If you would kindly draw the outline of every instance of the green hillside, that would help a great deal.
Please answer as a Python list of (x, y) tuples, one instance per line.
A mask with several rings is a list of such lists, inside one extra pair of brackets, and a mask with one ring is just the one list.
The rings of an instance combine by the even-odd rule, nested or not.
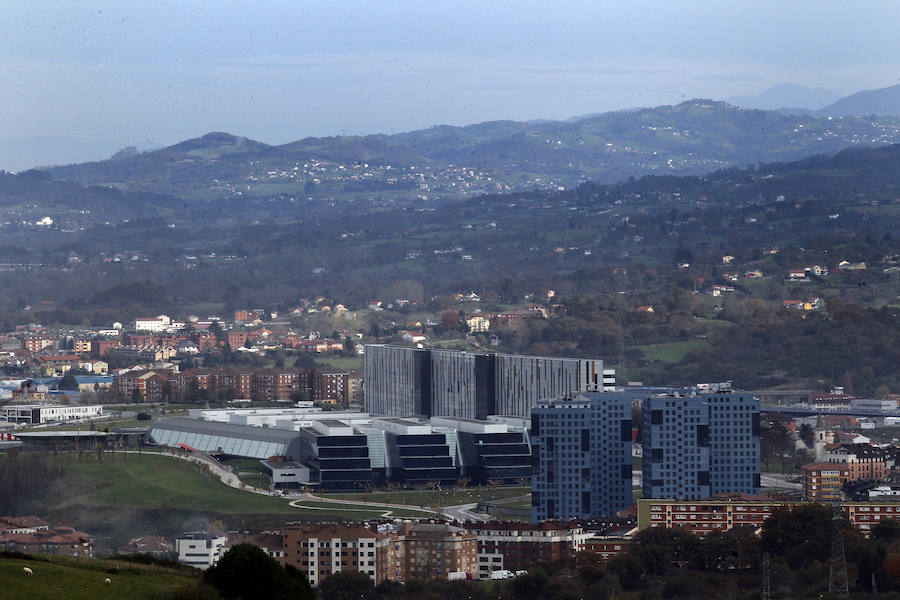
[[(200, 572), (190, 568), (171, 568), (103, 560), (80, 559), (48, 557), (33, 557), (29, 559), (0, 557), (0, 596), (5, 600), (95, 600), (103, 598), (137, 600), (164, 600), (180, 587), (198, 582)], [(34, 576), (26, 576), (22, 570), (26, 566), (32, 569)], [(111, 580), (110, 586), (103, 583), (106, 578)]]
[(768, 111), (743, 109), (712, 100), (690, 100), (677, 105), (606, 113), (574, 120), (529, 122), (495, 121), (459, 127), (445, 125), (393, 135), (343, 136), (307, 138), (275, 147), (224, 133), (213, 133), (158, 150), (104, 161), (51, 168), (53, 178), (81, 183), (111, 185), (125, 189), (168, 193), (191, 199), (245, 199), (283, 194), (298, 198), (386, 201), (424, 197), (458, 198), (475, 192), (570, 187), (588, 179), (610, 183), (648, 174), (699, 174), (726, 167), (796, 159), (816, 153), (836, 151), (846, 147), (900, 142), (900, 119), (893, 117), (820, 119)]

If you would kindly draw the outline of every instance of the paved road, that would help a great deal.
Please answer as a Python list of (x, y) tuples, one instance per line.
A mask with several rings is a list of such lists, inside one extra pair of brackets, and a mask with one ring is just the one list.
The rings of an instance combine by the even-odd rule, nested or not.
[(761, 476), (761, 487), (766, 488), (773, 488), (793, 491), (802, 489), (802, 484), (797, 482), (791, 481), (798, 475), (770, 473), (763, 473)]
[(471, 503), (462, 505), (443, 507), (443, 514), (454, 520), (461, 522), (470, 521), (486, 521), (491, 519), (490, 515), (476, 512), (473, 509), (477, 507), (477, 503)]
[[(173, 457), (193, 463), (207, 465), (213, 473), (217, 475), (223, 483), (231, 487), (258, 494), (286, 498), (292, 506), (299, 508), (303, 501), (331, 503), (343, 506), (351, 506), (385, 508), (404, 511), (412, 511), (428, 513), (435, 513), (432, 509), (416, 505), (411, 505), (355, 500), (337, 499), (318, 496), (310, 493), (297, 493), (284, 496), (279, 492), (243, 485), (237, 476), (228, 468), (210, 456), (199, 452), (187, 453), (156, 452), (156, 454)], [(445, 507), (444, 506), (440, 514), (457, 521), (481, 521), (490, 520), (490, 515), (473, 511), (477, 506), (477, 502)], [(135, 450), (127, 453), (137, 453)]]

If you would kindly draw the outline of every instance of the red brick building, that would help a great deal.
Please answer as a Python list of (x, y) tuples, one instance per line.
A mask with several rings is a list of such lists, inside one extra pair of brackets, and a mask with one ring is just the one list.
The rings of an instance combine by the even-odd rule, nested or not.
[(309, 376), (310, 399), (315, 402), (334, 404), (340, 404), (346, 406), (349, 401), (349, 373), (345, 372), (326, 372), (314, 371)]
[[(638, 499), (638, 529), (650, 527), (680, 527), (698, 534), (704, 534), (710, 531), (728, 531), (735, 527), (747, 527), (757, 530), (775, 509), (784, 506), (801, 505), (805, 502), (794, 500), (778, 500), (759, 496), (741, 500), (718, 500), (680, 501), (665, 499)], [(900, 502), (871, 502), (842, 502), (841, 507), (852, 525), (865, 534), (879, 521), (889, 519), (900, 519)]]
[(802, 467), (804, 484), (804, 500), (827, 502), (840, 499), (842, 486), (850, 479), (850, 472), (846, 465), (829, 462), (807, 464)]
[(401, 579), (398, 574), (397, 550), (393, 536), (376, 532), (359, 525), (320, 524), (287, 527), (282, 533), (284, 554), (281, 562), (294, 566), (306, 575), (313, 586), (317, 586), (326, 577), (336, 572), (357, 571), (367, 574), (376, 584), (386, 579)]
[(573, 556), (578, 552), (586, 549), (585, 544), (593, 535), (574, 522), (561, 522), (547, 521), (536, 524), (531, 524), (509, 521), (493, 522), (467, 522), (463, 526), (468, 532), (476, 534), (478, 547), (478, 577), (489, 578), (491, 571), (504, 569), (512, 571), (525, 570), (538, 561), (550, 562)]
[(91, 341), (91, 354), (97, 357), (107, 356), (109, 354), (116, 348), (122, 345), (121, 339), (108, 339), (96, 338)]
[(172, 387), (169, 383), (169, 379), (174, 372), (164, 370), (154, 371), (150, 369), (130, 372), (117, 376), (114, 381), (115, 389), (128, 401), (135, 399), (141, 402), (148, 402), (153, 403), (160, 402), (164, 399), (176, 399), (166, 395), (171, 396)]
[(227, 341), (229, 348), (233, 351), (241, 347), (246, 346), (248, 339), (248, 332), (244, 331), (231, 331), (227, 333)]
[(863, 480), (882, 480), (887, 477), (889, 470), (885, 462), (886, 453), (883, 449), (867, 444), (846, 444), (839, 447), (826, 450), (825, 457), (825, 462), (837, 464), (846, 468), (848, 472), (847, 476), (850, 481)]

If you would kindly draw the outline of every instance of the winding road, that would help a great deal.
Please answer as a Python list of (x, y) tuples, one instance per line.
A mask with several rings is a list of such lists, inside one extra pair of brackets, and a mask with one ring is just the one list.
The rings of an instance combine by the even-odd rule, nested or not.
[[(443, 507), (441, 512), (437, 512), (430, 508), (414, 505), (372, 502), (321, 497), (310, 493), (302, 493), (285, 496), (282, 493), (243, 484), (235, 473), (212, 457), (202, 452), (182, 453), (164, 451), (151, 453), (171, 457), (206, 466), (227, 486), (251, 493), (276, 497), (290, 498), (289, 505), (302, 510), (328, 510), (320, 506), (303, 506), (303, 501), (310, 502), (329, 503), (339, 505), (345, 510), (350, 511), (370, 512), (374, 509), (388, 509), (383, 512), (382, 517), (392, 519), (394, 511), (409, 511), (421, 513), (428, 513), (461, 522), (470, 521), (482, 521), (490, 519), (489, 515), (475, 512), (478, 503), (469, 503), (460, 505)], [(127, 453), (138, 454), (135, 450)], [(346, 508), (355, 506), (360, 508)]]

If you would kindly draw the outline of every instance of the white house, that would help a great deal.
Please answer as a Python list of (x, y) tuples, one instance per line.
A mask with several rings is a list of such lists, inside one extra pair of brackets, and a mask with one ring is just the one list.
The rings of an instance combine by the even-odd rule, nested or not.
[(203, 532), (189, 532), (176, 539), (176, 549), (178, 553), (178, 560), (196, 568), (205, 569), (217, 563), (227, 549), (226, 545), (227, 541), (226, 537)]

